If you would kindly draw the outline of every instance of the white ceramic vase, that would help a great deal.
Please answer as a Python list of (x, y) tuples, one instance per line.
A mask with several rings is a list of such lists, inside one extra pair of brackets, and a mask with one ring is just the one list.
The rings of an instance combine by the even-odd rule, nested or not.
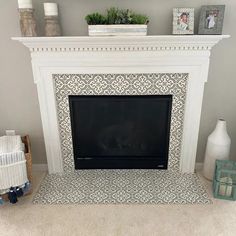
[(222, 119), (218, 119), (216, 127), (215, 130), (209, 135), (207, 143), (205, 157), (203, 171), (203, 175), (209, 180), (213, 180), (215, 168), (215, 161), (218, 160), (225, 160), (229, 159), (229, 155), (230, 149), (231, 140), (227, 132), (226, 125), (226, 121)]

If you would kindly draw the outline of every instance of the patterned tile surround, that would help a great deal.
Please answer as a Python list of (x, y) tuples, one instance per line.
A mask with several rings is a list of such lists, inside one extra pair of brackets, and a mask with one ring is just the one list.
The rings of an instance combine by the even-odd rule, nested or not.
[(69, 172), (74, 170), (73, 152), (71, 130), (70, 117), (69, 110), (68, 95), (155, 95), (173, 95), (172, 111), (170, 135), (169, 155), (168, 170), (178, 171), (180, 163), (180, 156), (184, 114), (184, 105), (185, 103), (188, 74), (180, 74), (170, 73), (166, 74), (160, 73), (156, 74), (152, 73), (150, 74), (59, 74), (53, 75), (55, 88), (60, 135), (63, 159), (63, 164), (65, 173)]

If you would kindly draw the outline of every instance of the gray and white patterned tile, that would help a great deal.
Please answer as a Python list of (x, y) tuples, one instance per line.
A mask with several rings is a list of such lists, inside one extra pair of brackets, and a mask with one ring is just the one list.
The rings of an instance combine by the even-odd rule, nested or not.
[[(46, 176), (33, 200), (34, 203), (45, 204), (152, 204), (191, 204), (200, 203), (207, 204), (211, 202), (207, 194), (198, 177), (194, 174), (179, 174), (180, 153), (183, 127), (184, 111), (188, 74), (173, 74), (151, 73), (149, 74), (59, 74), (53, 75), (54, 80), (56, 97), (60, 135), (63, 158), (64, 174), (62, 175), (55, 174)], [(68, 96), (71, 95), (154, 95), (173, 95), (170, 137), (169, 154), (168, 170), (86, 170), (74, 171), (72, 139), (71, 132)]]
[(207, 193), (196, 174), (182, 174), (175, 171), (149, 170), (80, 170), (78, 171), (68, 172), (63, 175), (47, 175), (43, 181), (37, 193), (34, 197), (33, 203), (40, 204), (130, 204), (134, 203), (139, 204), (207, 204), (211, 203)]
[(60, 136), (63, 158), (64, 171), (69, 172), (74, 170), (73, 152), (69, 108), (68, 96), (71, 95), (155, 95), (173, 95), (172, 114), (171, 120), (170, 137), (169, 152), (168, 169), (178, 171), (179, 169), (182, 134), (183, 130), (184, 108), (188, 75), (183, 73), (184, 74), (169, 73), (165, 74), (161, 73), (148, 73), (146, 74), (59, 74), (53, 75), (55, 88)]

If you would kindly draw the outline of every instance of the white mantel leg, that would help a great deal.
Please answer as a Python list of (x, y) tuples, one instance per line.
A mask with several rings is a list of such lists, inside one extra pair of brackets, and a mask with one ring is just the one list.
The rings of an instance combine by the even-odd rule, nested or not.
[(63, 173), (63, 167), (61, 147), (59, 130), (58, 127), (57, 117), (56, 104), (54, 93), (54, 88), (53, 84), (52, 75), (42, 70), (38, 70), (36, 66), (35, 68), (32, 61), (35, 82), (37, 85), (38, 94), (40, 110), (43, 128), (45, 146), (46, 150), (48, 169), (49, 174), (58, 173)]
[(187, 94), (185, 106), (185, 111), (184, 124), (182, 142), (181, 152), (180, 167), (180, 171), (183, 173), (193, 173), (195, 168), (198, 139), (198, 137), (200, 124), (201, 112), (203, 97), (204, 89), (204, 85), (207, 80), (208, 75), (209, 59), (206, 59), (205, 63), (201, 64), (203, 65), (193, 73), (191, 73), (189, 78), (187, 90)]

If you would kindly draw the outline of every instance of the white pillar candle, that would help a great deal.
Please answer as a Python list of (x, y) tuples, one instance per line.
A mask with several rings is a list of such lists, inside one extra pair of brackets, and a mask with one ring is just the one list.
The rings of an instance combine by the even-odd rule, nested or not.
[(23, 8), (28, 8), (32, 9), (33, 8), (32, 1), (33, 0), (18, 0), (18, 7), (22, 9)]
[(45, 16), (57, 16), (58, 14), (58, 8), (57, 3), (44, 3), (44, 10)]

